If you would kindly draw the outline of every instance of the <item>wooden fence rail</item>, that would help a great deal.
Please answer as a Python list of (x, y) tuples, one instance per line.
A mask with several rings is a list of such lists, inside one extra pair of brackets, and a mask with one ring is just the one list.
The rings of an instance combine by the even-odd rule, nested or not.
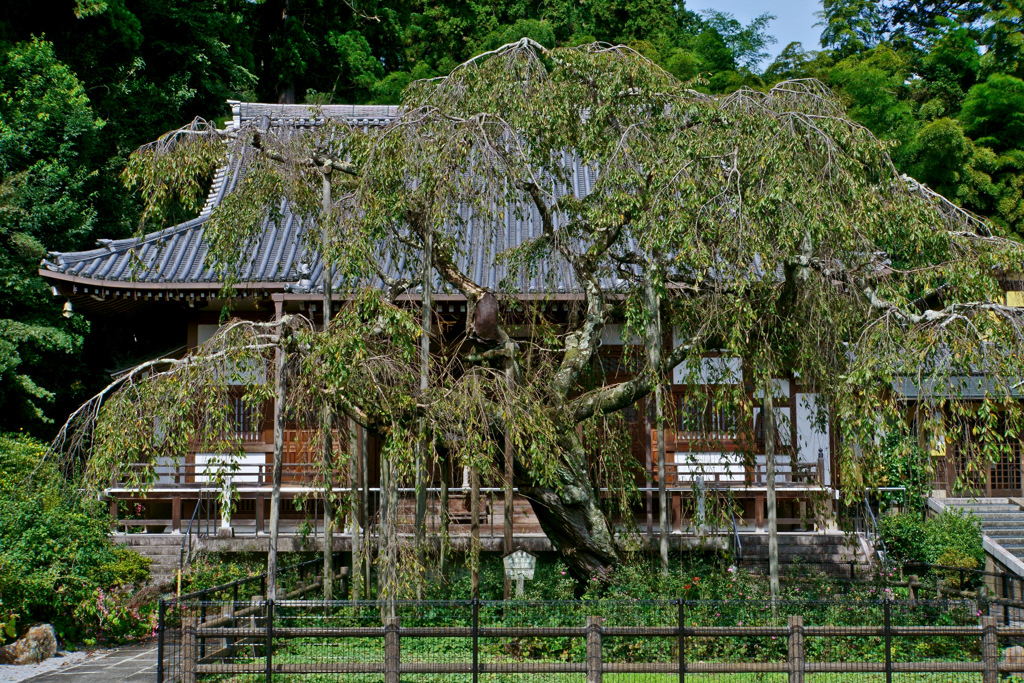
[[(580, 627), (480, 627), (478, 601), (473, 601), (472, 626), (402, 626), (399, 617), (384, 618), (384, 626), (362, 627), (281, 626), (275, 623), (275, 608), (306, 608), (320, 614), (328, 606), (327, 602), (283, 600), (276, 607), (272, 601), (255, 602), (242, 610), (230, 611), (200, 621), (192, 611), (181, 618), (177, 665), (169, 672), (162, 658), (158, 663), (158, 683), (194, 683), (203, 675), (263, 675), (269, 683), (274, 675), (331, 674), (382, 674), (385, 683), (400, 683), (403, 674), (469, 674), (476, 683), (480, 674), (586, 674), (587, 683), (602, 683), (603, 674), (676, 674), (683, 683), (687, 674), (787, 673), (789, 683), (805, 683), (805, 674), (884, 673), (886, 683), (892, 683), (893, 673), (982, 673), (982, 683), (998, 683), (1001, 674), (1024, 674), (1024, 658), (999, 661), (999, 638), (1024, 638), (1024, 627), (1000, 627), (995, 617), (981, 616), (977, 625), (955, 626), (892, 626), (889, 601), (884, 602), (884, 626), (805, 626), (803, 616), (789, 616), (786, 627), (741, 626), (729, 627), (685, 626), (684, 603), (679, 602), (679, 623), (675, 626), (604, 626), (601, 616), (588, 616)], [(374, 638), (383, 640), (383, 661), (354, 661), (274, 662), (274, 644), (296, 638), (311, 639)], [(584, 638), (586, 654), (583, 662), (545, 661), (480, 662), (480, 639), (568, 638)], [(786, 638), (786, 662), (722, 662), (686, 661), (687, 638), (766, 637)], [(948, 637), (979, 638), (981, 661), (940, 661), (892, 662), (892, 637)], [(881, 637), (885, 650), (885, 661), (806, 661), (806, 638)], [(615, 637), (649, 638), (656, 637), (679, 638), (676, 662), (608, 661), (605, 639)], [(438, 662), (403, 661), (403, 641), (420, 638), (469, 639), (472, 644), (472, 661)], [(241, 661), (232, 661), (239, 647), (247, 650)], [(263, 658), (257, 656), (255, 647), (265, 648)], [(213, 641), (221, 646), (209, 649), (205, 644)]]

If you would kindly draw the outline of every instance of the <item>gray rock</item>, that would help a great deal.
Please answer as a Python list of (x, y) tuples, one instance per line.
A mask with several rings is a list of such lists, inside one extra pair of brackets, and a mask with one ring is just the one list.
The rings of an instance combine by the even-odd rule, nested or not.
[(24, 636), (13, 643), (0, 649), (0, 663), (5, 664), (21, 665), (38, 663), (55, 655), (57, 650), (57, 640), (53, 627), (47, 623), (30, 628)]
[(1024, 647), (1018, 646), (1012, 646), (1004, 649), (1002, 653), (1001, 660), (1004, 664), (1020, 665), (1020, 669), (1015, 671), (1018, 673), (1024, 670)]

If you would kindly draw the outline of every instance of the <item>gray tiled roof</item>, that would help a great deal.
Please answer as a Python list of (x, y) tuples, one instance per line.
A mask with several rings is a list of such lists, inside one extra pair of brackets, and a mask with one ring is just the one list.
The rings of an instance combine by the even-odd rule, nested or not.
[[(100, 241), (101, 248), (78, 252), (52, 252), (42, 264), (42, 272), (102, 281), (107, 286), (140, 282), (169, 285), (210, 283), (211, 288), (219, 286), (218, 274), (206, 260), (208, 248), (202, 236), (211, 212), (235, 188), (245, 164), (234, 158), (216, 173), (208, 199), (197, 218), (139, 238)], [(253, 243), (240, 279), (242, 285), (279, 289), (319, 289), (321, 270), (319, 255), (307, 248), (304, 238), (310, 228), (309, 221), (292, 213), (287, 202), (281, 202), (281, 221), (264, 220), (262, 236)], [(496, 263), (496, 253), (540, 235), (540, 216), (532, 206), (504, 212), (504, 225), (498, 230), (485, 229), (465, 211), (456, 230), (461, 242), (460, 267), (478, 283), (494, 289), (506, 274)], [(308, 106), (232, 102), (234, 116), (231, 126), (266, 117), (272, 125), (302, 127), (316, 124), (315, 112)], [(522, 277), (516, 285), (520, 292), (555, 293), (577, 291), (570, 267), (562, 259), (554, 257), (541, 264), (536, 274), (528, 281)], [(333, 105), (321, 109), (326, 116), (342, 119), (353, 125), (384, 125), (398, 114), (396, 107)], [(559, 190), (584, 195), (589, 193), (596, 178), (595, 171), (566, 157), (573, 170), (573, 185)], [(391, 277), (409, 277), (404, 263), (389, 261), (381, 265)], [(613, 277), (602, 284), (615, 289), (620, 282)]]

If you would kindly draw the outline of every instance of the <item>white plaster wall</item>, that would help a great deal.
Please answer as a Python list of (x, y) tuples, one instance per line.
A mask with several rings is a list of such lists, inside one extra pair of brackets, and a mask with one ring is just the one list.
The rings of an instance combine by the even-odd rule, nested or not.
[[(738, 384), (742, 382), (743, 363), (741, 358), (720, 357), (716, 358), (702, 358), (698, 372), (701, 384)], [(684, 362), (673, 369), (673, 384), (680, 384), (688, 383), (687, 379), (692, 371), (688, 362)]]
[[(235, 485), (244, 484), (259, 484), (259, 465), (265, 464), (266, 460), (265, 453), (246, 453), (241, 456), (207, 453), (197, 453), (195, 457), (196, 471), (195, 482), (204, 483), (214, 481), (221, 470)], [(237, 463), (239, 466), (236, 472), (232, 474), (231, 463)]]
[(174, 483), (174, 463), (172, 458), (168, 456), (157, 456), (155, 460), (155, 472), (157, 475), (157, 484), (170, 484)]
[[(603, 326), (601, 334), (601, 341), (602, 345), (611, 346), (620, 346), (624, 345), (625, 341), (622, 336), (624, 331), (624, 325), (618, 324), (607, 324)], [(642, 341), (637, 335), (633, 334), (628, 341), (628, 345), (642, 345)]]
[(199, 345), (210, 339), (218, 331), (219, 326), (215, 324), (199, 324), (197, 327), (197, 339)]
[(826, 483), (831, 483), (829, 432), (827, 406), (819, 406), (817, 394), (797, 394), (796, 401), (797, 437), (797, 446), (801, 462), (816, 462), (820, 449), (824, 462)]
[(713, 483), (717, 473), (720, 482), (741, 482), (745, 480), (745, 471), (740, 454), (729, 452), (674, 452), (674, 458), (679, 476), (685, 480), (689, 480), (698, 475), (703, 475), (707, 483)]

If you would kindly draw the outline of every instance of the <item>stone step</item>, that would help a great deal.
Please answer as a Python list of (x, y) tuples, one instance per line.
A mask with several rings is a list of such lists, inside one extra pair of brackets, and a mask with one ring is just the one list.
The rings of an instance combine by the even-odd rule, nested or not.
[(986, 519), (981, 523), (982, 528), (1012, 528), (1018, 526), (1024, 527), (1024, 515), (1014, 515), (1006, 519)]
[(965, 509), (965, 512), (969, 512), (974, 515), (983, 519), (987, 518), (994, 515), (1020, 515), (1024, 514), (1018, 506), (993, 506), (979, 509)]
[(176, 557), (181, 554), (179, 547), (163, 546), (156, 545), (154, 546), (127, 546), (147, 556), (171, 556)]
[(1000, 506), (995, 509), (985, 509), (972, 511), (972, 514), (982, 519), (986, 519), (995, 517), (1014, 516), (1024, 516), (1024, 511), (1022, 511), (1018, 508), (1012, 508)]
[[(811, 548), (823, 545), (847, 545), (847, 538), (842, 535), (824, 535), (807, 533), (802, 535), (790, 535), (778, 534), (778, 546), (794, 546)], [(749, 539), (752, 544), (769, 545), (769, 536), (766, 532), (756, 534), (740, 534), (740, 538), (745, 541)]]
[(1010, 504), (1010, 499), (1005, 497), (977, 498), (953, 497), (949, 498), (936, 499), (946, 506), (956, 506), (975, 505), (982, 506), (987, 505)]
[(130, 546), (173, 546), (180, 547), (184, 536), (180, 534), (171, 534), (139, 534), (117, 535), (112, 536), (113, 542), (124, 544)]

